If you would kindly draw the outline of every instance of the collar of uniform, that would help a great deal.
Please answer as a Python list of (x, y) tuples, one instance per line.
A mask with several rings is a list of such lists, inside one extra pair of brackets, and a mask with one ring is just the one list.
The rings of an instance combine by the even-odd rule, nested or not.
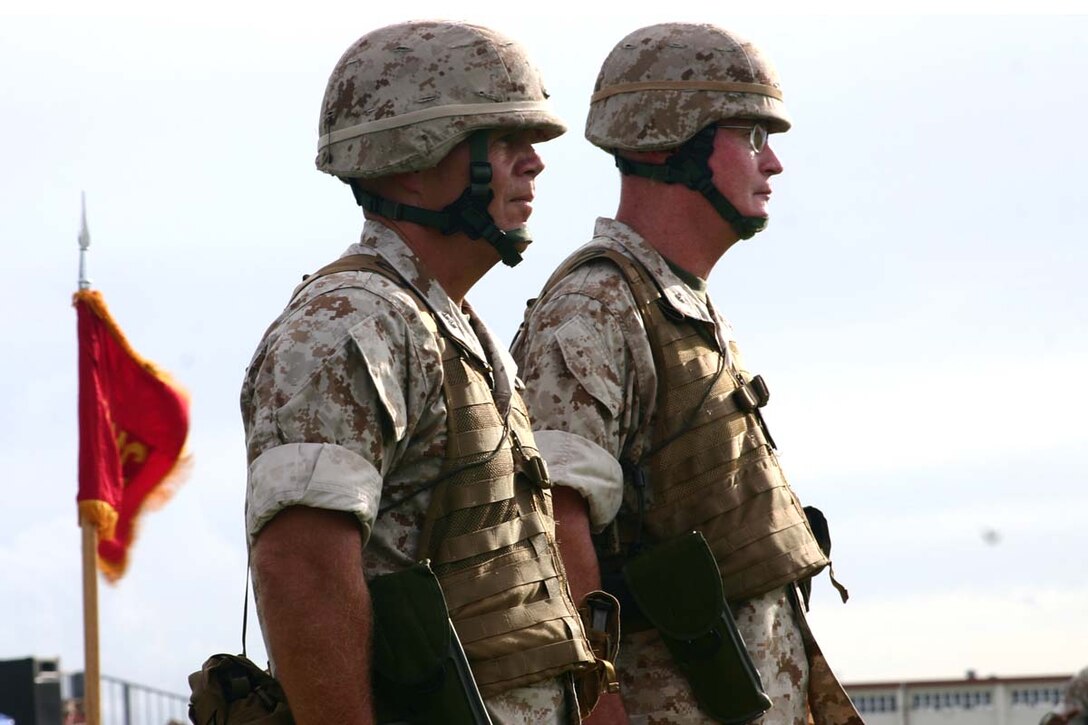
[(359, 243), (349, 247), (342, 256), (361, 253), (377, 254), (387, 261), (413, 288), (424, 300), (445, 333), (457, 341), (490, 370), (490, 365), (484, 350), (465, 313), (452, 301), (439, 283), (423, 265), (403, 240), (392, 230), (375, 220), (366, 220)]
[(602, 217), (597, 219), (594, 236), (607, 238), (618, 244), (625, 252), (643, 265), (661, 289), (669, 304), (685, 316), (713, 324), (714, 320), (707, 306), (692, 289), (671, 270), (662, 255), (635, 231), (624, 223), (611, 219)]

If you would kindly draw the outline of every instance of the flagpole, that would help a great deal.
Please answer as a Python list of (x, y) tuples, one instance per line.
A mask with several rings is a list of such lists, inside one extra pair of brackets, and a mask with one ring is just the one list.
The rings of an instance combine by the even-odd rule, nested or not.
[(85, 655), (83, 709), (86, 725), (99, 725), (100, 719), (99, 691), (100, 685), (99, 660), (98, 615), (97, 572), (96, 568), (97, 528), (93, 522), (81, 522), (82, 536), (83, 608), (84, 630), (84, 649)]
[[(81, 520), (82, 540), (82, 572), (84, 643), (84, 678), (83, 709), (86, 725), (100, 725), (100, 696), (97, 566), (97, 527), (94, 522)], [(87, 275), (86, 254), (91, 242), (86, 220), (85, 197), (81, 191), (81, 229), (78, 239), (80, 251), (79, 264), (79, 290), (90, 289), (91, 282)]]

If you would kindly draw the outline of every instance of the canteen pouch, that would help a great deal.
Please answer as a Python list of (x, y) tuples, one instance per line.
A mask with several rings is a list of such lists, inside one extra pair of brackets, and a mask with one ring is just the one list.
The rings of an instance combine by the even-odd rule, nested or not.
[(373, 613), (373, 680), (378, 723), (410, 723), (414, 725), (492, 725), (451, 620), (439, 582), (426, 561), (399, 572), (378, 576), (369, 582)]
[(200, 670), (188, 676), (191, 693), (188, 709), (188, 718), (195, 725), (294, 725), (294, 721), (281, 686), (270, 674), (242, 655), (216, 654), (207, 659)]
[(764, 691), (760, 677), (745, 646), (724, 596), (720, 573), (712, 553), (701, 532), (693, 532), (659, 544), (630, 560), (622, 569), (629, 589), (644, 617), (657, 629), (675, 661), (689, 683), (703, 712), (719, 722), (738, 725), (755, 719), (771, 708), (772, 703)]

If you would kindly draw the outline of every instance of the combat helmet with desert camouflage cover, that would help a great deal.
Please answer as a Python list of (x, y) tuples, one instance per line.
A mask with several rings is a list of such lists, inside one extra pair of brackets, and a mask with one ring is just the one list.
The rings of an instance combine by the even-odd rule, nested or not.
[[(363, 36), (347, 49), (332, 71), (325, 92), (319, 126), (317, 168), (350, 184), (361, 207), (391, 219), (404, 219), (440, 229), (445, 233), (463, 232), (473, 239), (484, 238), (498, 250), (505, 264), (512, 266), (521, 260), (514, 244), (530, 241), (526, 229), (498, 230), (487, 209), (491, 196), (491, 167), (487, 158), (488, 129), (535, 130), (537, 142), (552, 139), (567, 130), (552, 110), (540, 76), (520, 44), (488, 28), (459, 22), (415, 21), (386, 26)], [(469, 185), (458, 200), (440, 211), (392, 203), (352, 181), (435, 167), (456, 145), (466, 139), (470, 141)]]
[[(702, 193), (742, 238), (749, 238), (766, 226), (767, 218), (744, 216), (715, 188), (707, 161), (712, 151), (715, 124), (723, 119), (740, 118), (763, 122), (771, 132), (784, 132), (791, 127), (776, 70), (755, 46), (729, 31), (710, 24), (666, 23), (640, 28), (622, 39), (605, 59), (595, 85), (584, 134), (591, 143), (613, 154), (622, 173), (643, 176), (665, 183), (681, 183)], [(664, 165), (625, 159), (618, 151), (651, 151), (676, 149)]]

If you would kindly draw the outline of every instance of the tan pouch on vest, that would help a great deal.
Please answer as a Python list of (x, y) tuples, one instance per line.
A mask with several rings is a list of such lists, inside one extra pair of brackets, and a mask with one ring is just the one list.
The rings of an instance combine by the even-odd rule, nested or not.
[(242, 655), (216, 654), (205, 661), (201, 670), (191, 674), (188, 679), (191, 691), (188, 713), (190, 721), (196, 725), (294, 725), (294, 721), (281, 686), (270, 674)]

